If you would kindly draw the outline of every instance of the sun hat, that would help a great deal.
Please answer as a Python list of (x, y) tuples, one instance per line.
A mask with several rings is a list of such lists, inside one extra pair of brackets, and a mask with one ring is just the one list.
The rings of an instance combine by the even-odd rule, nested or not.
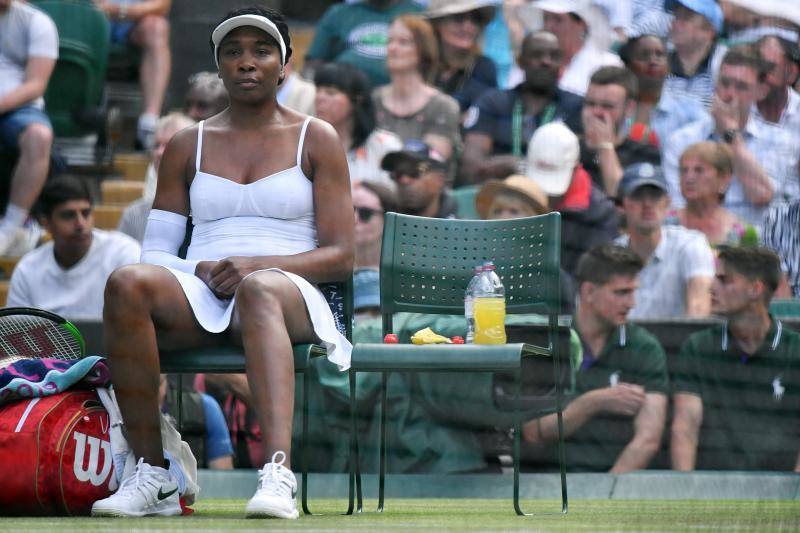
[(495, 12), (495, 4), (489, 0), (430, 0), (427, 11), (423, 14), (428, 18), (432, 19), (445, 17), (453, 15), (478, 11), (484, 25), (488, 24), (493, 19)]
[(279, 45), (281, 52), (281, 64), (284, 65), (286, 60), (286, 45), (276, 25), (270, 20), (264, 16), (253, 14), (245, 14), (230, 18), (224, 21), (217, 26), (212, 33), (211, 39), (214, 45), (214, 56), (217, 67), (219, 67), (218, 54), (219, 47), (224, 38), (232, 31), (237, 28), (245, 26), (249, 26), (254, 27), (263, 31), (272, 37)]
[(548, 196), (559, 196), (565, 193), (571, 183), (575, 167), (579, 162), (580, 150), (578, 138), (567, 126), (560, 122), (552, 122), (537, 128), (528, 144), (526, 175), (535, 181)]
[(526, 176), (520, 175), (512, 175), (503, 180), (490, 179), (486, 181), (477, 194), (475, 199), (476, 211), (482, 219), (488, 218), (489, 210), (493, 202), (498, 195), (503, 192), (511, 192), (523, 198), (538, 214), (543, 213), (548, 211), (548, 197), (535, 181)]

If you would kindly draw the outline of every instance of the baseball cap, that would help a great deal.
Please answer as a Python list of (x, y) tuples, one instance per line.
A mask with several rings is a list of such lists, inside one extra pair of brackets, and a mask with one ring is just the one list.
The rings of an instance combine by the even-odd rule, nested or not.
[(548, 196), (559, 196), (565, 193), (571, 183), (575, 167), (579, 160), (580, 150), (578, 138), (567, 126), (560, 122), (552, 122), (537, 128), (528, 144), (526, 175), (535, 181)]
[(664, 5), (664, 9), (669, 12), (673, 12), (678, 4), (701, 15), (708, 20), (715, 29), (718, 34), (722, 31), (724, 18), (722, 10), (716, 0), (665, 0)]
[(225, 36), (235, 29), (244, 26), (251, 26), (263, 31), (272, 37), (279, 45), (281, 52), (281, 65), (285, 64), (286, 58), (286, 45), (276, 25), (270, 20), (264, 16), (253, 14), (244, 14), (227, 19), (218, 25), (214, 30), (211, 38), (214, 45), (214, 56), (217, 67), (219, 67), (218, 54), (218, 48)]
[(665, 177), (660, 167), (649, 163), (635, 163), (625, 168), (622, 179), (619, 186), (619, 196), (629, 196), (637, 189), (643, 186), (648, 185), (656, 187), (668, 193), (668, 186)]
[(410, 161), (418, 163), (428, 163), (430, 167), (439, 170), (446, 170), (447, 166), (447, 158), (437, 150), (420, 139), (410, 139), (405, 141), (401, 149), (397, 151), (386, 154), (381, 162), (381, 169), (391, 172), (399, 163), (406, 161)]

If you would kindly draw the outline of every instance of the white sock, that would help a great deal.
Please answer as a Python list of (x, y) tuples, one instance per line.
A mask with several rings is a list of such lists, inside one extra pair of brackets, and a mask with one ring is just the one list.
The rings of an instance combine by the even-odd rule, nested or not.
[(140, 131), (144, 130), (145, 131), (151, 132), (155, 131), (156, 124), (158, 119), (158, 116), (150, 114), (143, 114), (139, 116), (137, 126)]
[(22, 208), (13, 204), (9, 203), (6, 208), (5, 216), (0, 221), (0, 233), (11, 232), (23, 226), (28, 216), (28, 210)]

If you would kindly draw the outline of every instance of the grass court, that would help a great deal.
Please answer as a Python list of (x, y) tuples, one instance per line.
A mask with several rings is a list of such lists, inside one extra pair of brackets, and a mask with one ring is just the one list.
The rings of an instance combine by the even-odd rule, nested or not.
[[(302, 516), (297, 520), (248, 520), (243, 518), (245, 500), (201, 500), (194, 506), (195, 512), (193, 516), (173, 518), (107, 519), (53, 517), (45, 518), (0, 518), (0, 531), (145, 531), (162, 530), (227, 531), (250, 530), (290, 531), (523, 531), (709, 531), (800, 531), (800, 500), (743, 501), (739, 500), (623, 500), (577, 500), (572, 503), (568, 515), (558, 513), (560, 503), (556, 501), (534, 500), (524, 502), (524, 511), (547, 514), (530, 517), (518, 517), (514, 513), (510, 499), (388, 499), (385, 513), (368, 512), (352, 516)], [(315, 512), (339, 513), (347, 502), (331, 500), (313, 500), (310, 504)]]

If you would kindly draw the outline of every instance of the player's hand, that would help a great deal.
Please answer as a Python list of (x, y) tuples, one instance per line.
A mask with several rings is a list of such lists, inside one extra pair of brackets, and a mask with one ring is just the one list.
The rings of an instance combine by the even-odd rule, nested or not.
[(253, 257), (233, 256), (217, 261), (210, 271), (207, 284), (212, 291), (220, 298), (231, 298), (234, 294), (238, 286), (247, 275), (259, 269)]
[(639, 385), (627, 383), (619, 383), (618, 385), (604, 389), (602, 394), (601, 407), (604, 412), (626, 416), (635, 416), (639, 411), (645, 400), (645, 389)]

